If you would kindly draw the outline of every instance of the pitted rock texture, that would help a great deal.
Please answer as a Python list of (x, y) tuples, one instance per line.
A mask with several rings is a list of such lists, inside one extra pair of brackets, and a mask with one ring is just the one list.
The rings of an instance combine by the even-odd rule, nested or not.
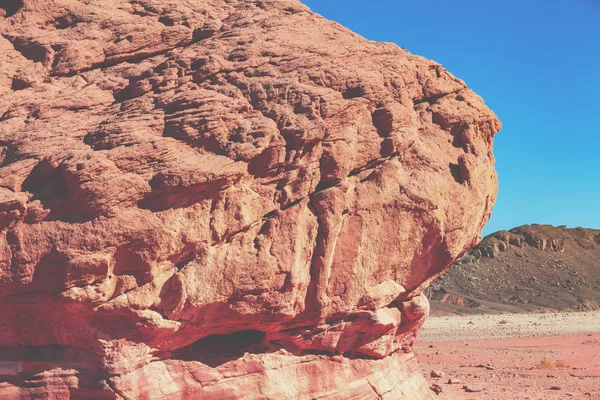
[(429, 309), (421, 290), (475, 244), (494, 204), (497, 186), (491, 142), (501, 123), (476, 94), (436, 63), (411, 54), (394, 44), (371, 42), (315, 14), (296, 0), (112, 0), (108, 1), (24, 0), (0, 2), (0, 309), (0, 397), (169, 398), (270, 399), (427, 398), (431, 396), (409, 350)]

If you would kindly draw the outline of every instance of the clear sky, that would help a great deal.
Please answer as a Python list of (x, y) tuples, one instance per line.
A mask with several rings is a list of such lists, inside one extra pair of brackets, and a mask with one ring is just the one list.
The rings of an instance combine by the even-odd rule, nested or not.
[(496, 137), (495, 145), (496, 165), (500, 180), (499, 195), (492, 217), (485, 230), (484, 234), (525, 224), (540, 223), (600, 229), (600, 0), (445, 0), (413, 1), (393, 0), (303, 0), (315, 12), (344, 25), (369, 39), (394, 42), (412, 52), (439, 62), (478, 93), (502, 120), (504, 128)]

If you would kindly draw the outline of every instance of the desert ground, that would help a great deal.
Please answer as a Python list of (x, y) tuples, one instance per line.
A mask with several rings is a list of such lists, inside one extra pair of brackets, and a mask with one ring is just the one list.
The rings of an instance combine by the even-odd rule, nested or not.
[[(415, 349), (422, 370), (431, 384), (441, 388), (440, 399), (488, 399), (492, 400), (539, 399), (600, 399), (600, 312), (547, 314), (507, 314), (497, 315), (432, 317), (427, 320)], [(443, 377), (432, 377), (432, 371), (443, 373)]]

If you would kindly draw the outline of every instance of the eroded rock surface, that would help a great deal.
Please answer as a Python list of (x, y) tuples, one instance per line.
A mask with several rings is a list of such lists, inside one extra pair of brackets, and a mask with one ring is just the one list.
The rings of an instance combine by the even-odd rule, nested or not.
[(429, 309), (421, 290), (475, 243), (495, 201), (497, 185), (491, 143), (501, 124), (479, 97), (437, 63), (411, 54), (393, 44), (371, 42), (315, 14), (296, 0), (250, 1), (113, 0), (109, 1), (0, 1), (0, 393), (1, 398), (41, 396), (138, 399), (238, 398), (265, 399), (428, 398), (431, 394), (413, 359), (410, 348)]

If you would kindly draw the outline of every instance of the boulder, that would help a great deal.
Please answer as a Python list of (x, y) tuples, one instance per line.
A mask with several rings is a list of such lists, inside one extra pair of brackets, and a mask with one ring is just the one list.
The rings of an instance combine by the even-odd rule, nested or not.
[(2, 351), (0, 397), (6, 399), (30, 397), (132, 399), (260, 399), (431, 398), (431, 393), (410, 349), (429, 310), (423, 289), (475, 244), (495, 202), (497, 187), (491, 143), (502, 125), (480, 98), (439, 64), (414, 55), (392, 43), (375, 43), (315, 14), (297, 0), (197, 0), (112, 0), (97, 2), (23, 0), (0, 3), (0, 347)]

